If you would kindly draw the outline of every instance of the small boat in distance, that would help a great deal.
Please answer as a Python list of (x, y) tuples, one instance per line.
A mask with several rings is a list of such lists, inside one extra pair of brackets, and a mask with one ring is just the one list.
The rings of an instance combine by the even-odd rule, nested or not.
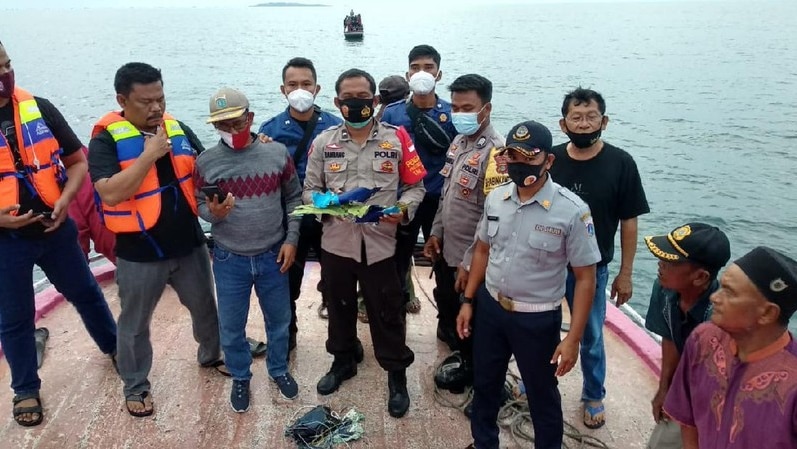
[(364, 30), (360, 14), (355, 15), (353, 9), (352, 9), (348, 15), (344, 18), (344, 36), (346, 40), (358, 40), (363, 38)]

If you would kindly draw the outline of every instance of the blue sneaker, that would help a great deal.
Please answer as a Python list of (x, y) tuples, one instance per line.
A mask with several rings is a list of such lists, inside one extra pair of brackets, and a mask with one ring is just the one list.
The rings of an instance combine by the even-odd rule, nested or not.
[(286, 373), (273, 379), (277, 385), (279, 389), (282, 396), (286, 399), (293, 400), (298, 396), (298, 385), (290, 373)]
[(237, 413), (243, 413), (249, 410), (250, 404), (250, 380), (233, 380), (233, 384), (231, 389), (230, 402), (233, 411)]

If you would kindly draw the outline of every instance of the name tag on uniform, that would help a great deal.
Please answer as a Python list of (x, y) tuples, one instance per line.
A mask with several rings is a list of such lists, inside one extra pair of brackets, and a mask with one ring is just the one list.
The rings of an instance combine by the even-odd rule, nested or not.
[(494, 216), (488, 215), (487, 218), (488, 221), (499, 221), (499, 217), (498, 216)]

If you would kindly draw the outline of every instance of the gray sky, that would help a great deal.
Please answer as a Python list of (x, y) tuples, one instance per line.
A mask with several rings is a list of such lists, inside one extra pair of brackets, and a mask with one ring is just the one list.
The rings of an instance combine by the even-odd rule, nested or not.
[[(267, 0), (129, 0), (117, 0), (113, 3), (113, 7), (134, 7), (167, 6), (174, 7), (245, 6), (269, 1)], [(109, 2), (104, 0), (0, 0), (0, 9), (13, 8), (59, 8), (108, 7)], [(563, 3), (565, 0), (436, 0), (435, 5), (462, 5), (495, 4), (499, 3), (508, 4), (541, 3)], [(365, 0), (299, 0), (300, 3), (319, 3), (342, 8), (356, 8), (362, 5), (368, 5), (373, 6), (373, 1)], [(657, 0), (566, 0), (567, 2), (574, 3), (619, 2), (626, 1), (659, 1)], [(429, 0), (401, 0), (402, 7), (427, 4)], [(691, 0), (674, 0), (678, 1), (693, 1)]]

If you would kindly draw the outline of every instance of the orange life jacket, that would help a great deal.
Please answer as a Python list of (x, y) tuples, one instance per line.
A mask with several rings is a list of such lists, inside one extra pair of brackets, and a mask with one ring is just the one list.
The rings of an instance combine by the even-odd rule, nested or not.
[(23, 166), (21, 169), (16, 166), (11, 146), (2, 133), (0, 133), (0, 208), (19, 203), (19, 179), (28, 188), (33, 196), (38, 196), (46, 206), (52, 208), (61, 195), (62, 186), (66, 181), (66, 172), (60, 158), (62, 148), (46, 124), (34, 98), (29, 92), (17, 87), (12, 95), (15, 132), (18, 149)]
[[(146, 232), (156, 224), (161, 213), (161, 193), (166, 190), (176, 188), (172, 185), (162, 186), (159, 180), (156, 167), (153, 165), (146, 174), (143, 181), (134, 196), (114, 207), (101, 202), (100, 213), (106, 227), (116, 233)], [(194, 214), (197, 215), (197, 205), (195, 197), (193, 177), (196, 154), (180, 125), (172, 116), (165, 114), (162, 125), (172, 143), (171, 160), (179, 186)], [(108, 131), (116, 143), (118, 158), (122, 171), (130, 167), (143, 152), (145, 139), (141, 132), (118, 112), (111, 112), (102, 117), (95, 125), (92, 132), (92, 138), (103, 131)]]

